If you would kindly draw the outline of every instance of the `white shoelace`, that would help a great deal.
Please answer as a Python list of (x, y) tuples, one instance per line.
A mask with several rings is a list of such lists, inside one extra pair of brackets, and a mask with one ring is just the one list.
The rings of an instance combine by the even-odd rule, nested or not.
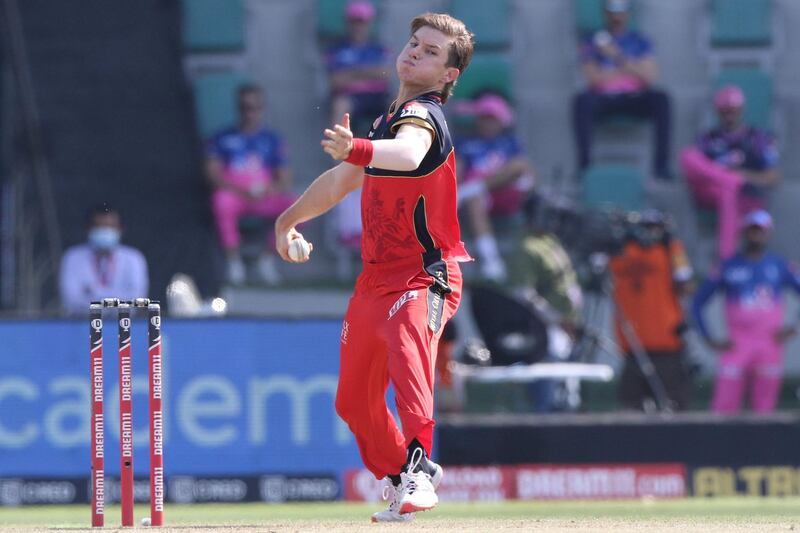
[(382, 499), (385, 501), (389, 501), (389, 510), (394, 512), (398, 511), (400, 501), (397, 495), (397, 488), (389, 480), (387, 484), (383, 486), (382, 493)]
[(420, 448), (415, 448), (408, 466), (407, 473), (414, 473), (415, 468), (419, 465), (424, 455), (424, 451)]

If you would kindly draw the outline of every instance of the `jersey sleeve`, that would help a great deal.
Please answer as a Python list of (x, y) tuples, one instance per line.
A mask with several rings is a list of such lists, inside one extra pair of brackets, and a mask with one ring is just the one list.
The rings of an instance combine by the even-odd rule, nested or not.
[(400, 127), (405, 124), (413, 124), (429, 130), (435, 139), (437, 130), (434, 116), (429, 108), (424, 103), (417, 101), (412, 101), (405, 104), (402, 109), (398, 111), (400, 115), (398, 119), (391, 125), (391, 132), (396, 133)]
[(271, 151), (269, 165), (273, 168), (278, 169), (287, 166), (288, 162), (287, 149), (286, 144), (280, 135), (275, 134), (273, 137), (273, 150)]
[(640, 59), (645, 58), (653, 54), (653, 46), (651, 41), (646, 37), (642, 35), (637, 33), (637, 43), (636, 50), (634, 56), (636, 59)]
[(682, 242), (678, 240), (672, 240), (670, 243), (670, 261), (672, 270), (673, 280), (677, 282), (687, 282), (693, 277), (694, 273)]
[(597, 55), (596, 48), (593, 42), (593, 38), (589, 37), (582, 40), (579, 46), (579, 56), (581, 63), (585, 64), (588, 63), (593, 63), (597, 62)]
[(219, 159), (224, 159), (224, 155), (221, 141), (222, 133), (217, 133), (208, 139), (206, 143), (206, 156)]
[(522, 149), (518, 139), (515, 135), (508, 135), (507, 153), (508, 158), (511, 159), (518, 157), (522, 154)]
[(333, 73), (337, 72), (343, 68), (344, 66), (339, 58), (342, 47), (340, 46), (334, 46), (336, 47), (331, 47), (326, 50), (325, 57), (326, 68), (329, 73)]
[(703, 310), (705, 306), (717, 290), (722, 287), (723, 279), (721, 272), (715, 272), (704, 281), (699, 288), (693, 299), (691, 308), (692, 316), (695, 325), (702, 336), (706, 339), (710, 338), (709, 333), (703, 315)]
[(782, 261), (782, 265), (783, 281), (784, 285), (789, 287), (799, 294), (800, 294), (800, 272), (798, 272), (798, 268), (794, 265), (786, 261)]
[(758, 154), (761, 165), (764, 169), (771, 169), (776, 167), (780, 161), (780, 154), (774, 136), (766, 132), (760, 132), (758, 136)]

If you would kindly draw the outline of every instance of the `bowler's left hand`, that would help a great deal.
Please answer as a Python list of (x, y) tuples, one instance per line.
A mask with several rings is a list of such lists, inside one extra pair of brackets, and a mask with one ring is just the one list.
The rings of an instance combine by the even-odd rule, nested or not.
[(341, 124), (334, 125), (333, 129), (325, 129), (324, 134), (327, 139), (320, 141), (324, 151), (330, 155), (334, 160), (343, 161), (349, 156), (353, 145), (353, 134), (350, 128), (350, 118), (349, 113), (345, 113)]

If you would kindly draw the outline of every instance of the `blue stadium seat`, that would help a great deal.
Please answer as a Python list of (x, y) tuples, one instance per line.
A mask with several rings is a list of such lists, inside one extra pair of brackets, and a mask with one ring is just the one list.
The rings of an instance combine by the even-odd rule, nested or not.
[(504, 53), (476, 53), (467, 69), (459, 79), (454, 91), (454, 96), (460, 98), (470, 98), (484, 91), (493, 91), (501, 94), (508, 99), (512, 100), (511, 59)]
[(218, 72), (198, 76), (194, 82), (194, 101), (198, 130), (203, 137), (207, 138), (219, 129), (233, 125), (237, 121), (236, 94), (238, 87), (247, 80), (240, 73), (226, 72)]
[(190, 52), (230, 52), (243, 50), (245, 41), (244, 32), (244, 13), (243, 0), (182, 0), (183, 12), (183, 45)]
[(451, 0), (449, 13), (455, 17), (465, 22), (466, 26), (475, 34), (476, 50), (483, 50), (508, 48), (511, 44), (511, 31), (510, 26), (511, 8), (509, 0), (492, 0), (491, 4), (487, 4), (486, 0)]
[(713, 0), (711, 7), (711, 44), (716, 47), (743, 47), (768, 46), (772, 43), (771, 20), (771, 0)]
[(592, 208), (618, 208), (628, 210), (637, 210), (642, 208), (644, 197), (644, 177), (637, 167), (626, 165), (598, 165), (592, 166), (585, 171), (582, 177), (582, 199), (585, 206)]
[(744, 114), (745, 121), (753, 125), (764, 128), (768, 128), (772, 126), (773, 104), (773, 80), (768, 74), (755, 68), (729, 68), (721, 71), (714, 82), (714, 91), (724, 85), (732, 84), (741, 88), (745, 94), (747, 101)]

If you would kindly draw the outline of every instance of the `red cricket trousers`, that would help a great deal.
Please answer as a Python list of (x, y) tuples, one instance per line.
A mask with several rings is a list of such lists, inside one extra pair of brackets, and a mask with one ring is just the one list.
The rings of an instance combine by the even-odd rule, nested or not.
[[(398, 474), (405, 463), (407, 446), (416, 437), (430, 455), (433, 435), (433, 393), (437, 345), (445, 323), (453, 316), (460, 302), (462, 279), (458, 262), (447, 260), (447, 281), (453, 292), (443, 295), (432, 288), (433, 279), (423, 268), (421, 258), (415, 257), (384, 264), (366, 264), (358, 279), (344, 320), (340, 343), (340, 371), (336, 402), (337, 413), (348, 425), (355, 437), (365, 466), (380, 480), (390, 474)], [(386, 393), (390, 381), (393, 387), (402, 430), (397, 425), (386, 403)]]

